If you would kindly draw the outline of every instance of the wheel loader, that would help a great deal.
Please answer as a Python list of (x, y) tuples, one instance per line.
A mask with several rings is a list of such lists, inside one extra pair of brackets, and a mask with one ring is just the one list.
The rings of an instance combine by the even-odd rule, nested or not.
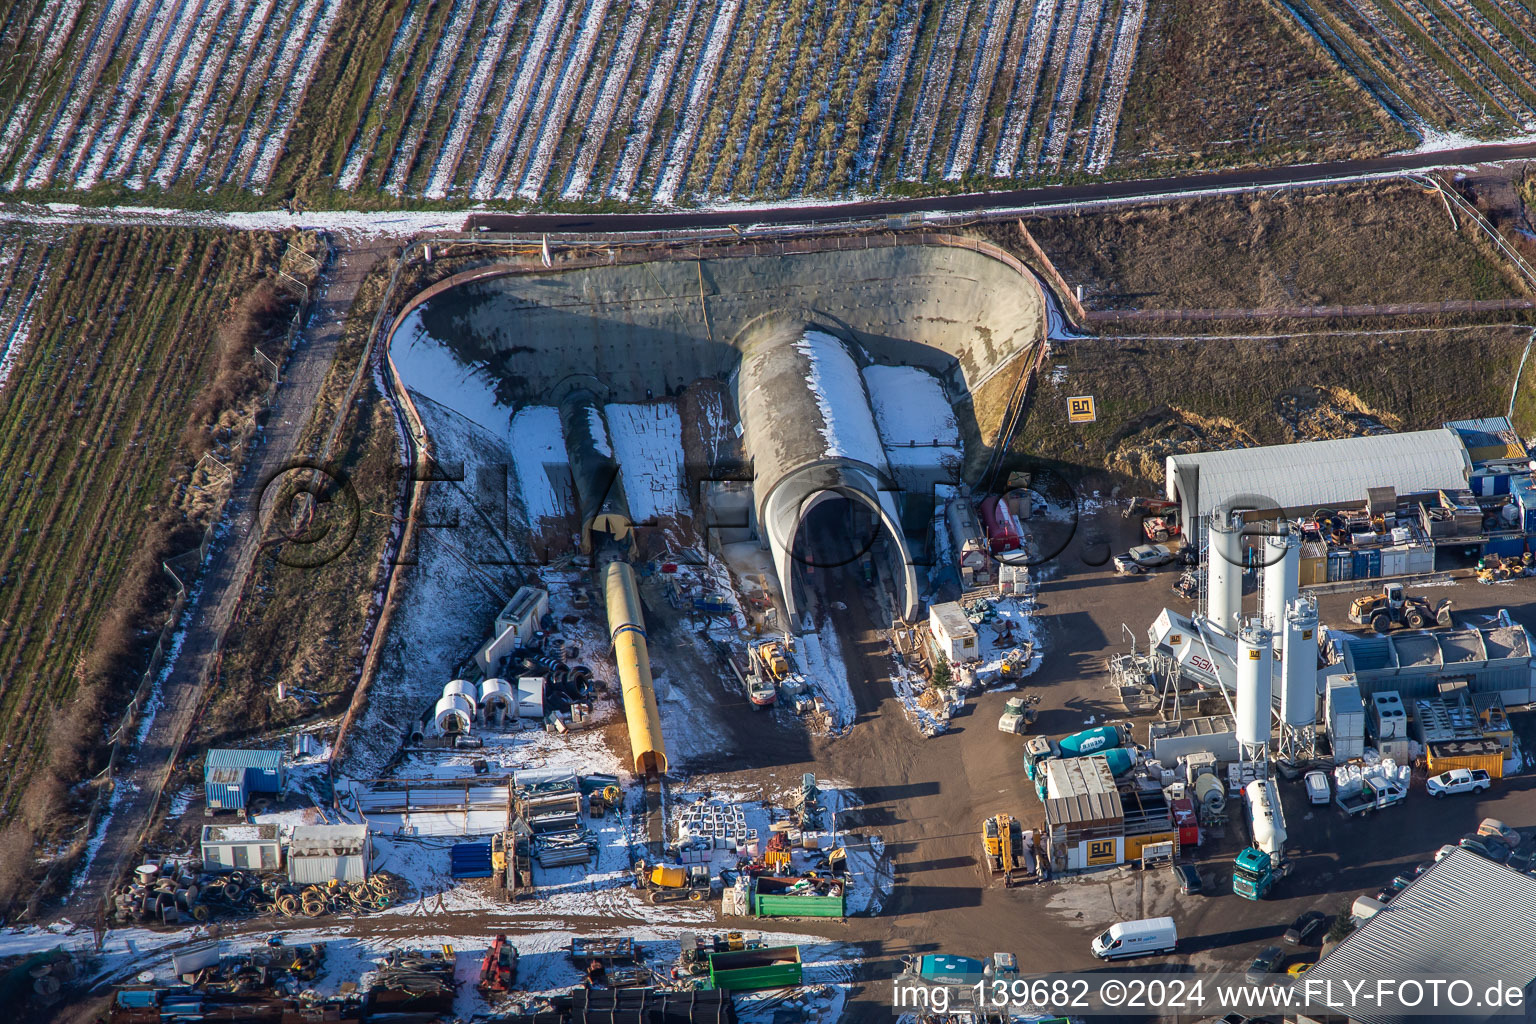
[(1016, 873), (1021, 873), (1024, 866), (1024, 835), (1021, 823), (1010, 814), (1002, 813), (983, 820), (981, 829), (982, 847), (980, 862), (984, 876), (989, 882), (1001, 877), (1005, 887), (1011, 887), (1014, 883)]
[(1424, 596), (1404, 594), (1402, 584), (1388, 584), (1381, 593), (1364, 595), (1354, 600), (1350, 606), (1349, 620), (1356, 625), (1369, 625), (1378, 633), (1384, 634), (1399, 626), (1415, 629), (1424, 629), (1433, 626), (1451, 626), (1450, 600), (1446, 598), (1433, 607)]

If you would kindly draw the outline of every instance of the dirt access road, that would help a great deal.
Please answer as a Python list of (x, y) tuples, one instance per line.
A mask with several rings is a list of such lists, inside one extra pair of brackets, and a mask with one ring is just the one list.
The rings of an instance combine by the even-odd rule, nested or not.
[(136, 850), (168, 771), (168, 764), (192, 723), (217, 660), (222, 638), (237, 613), (240, 597), (262, 540), (255, 517), (265, 485), (289, 465), (341, 340), (345, 318), (369, 269), (396, 249), (398, 240), (375, 236), (353, 241), (338, 237), (332, 262), (325, 266), (308, 322), (283, 371), (282, 381), (263, 430), (263, 443), (249, 454), (224, 513), (226, 534), (213, 545), (184, 618), (184, 639), (168, 676), (163, 682), (153, 717), (136, 752), (128, 758), (114, 782), (121, 795), (106, 824), (101, 846), (63, 905), (51, 907), (48, 918), (92, 919), (121, 869)]

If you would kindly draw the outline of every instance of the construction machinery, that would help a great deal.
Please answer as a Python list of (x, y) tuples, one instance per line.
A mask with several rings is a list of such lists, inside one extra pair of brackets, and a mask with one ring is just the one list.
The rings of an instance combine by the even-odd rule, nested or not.
[(1001, 877), (1005, 888), (1014, 885), (1014, 874), (1023, 867), (1024, 855), (1024, 835), (1021, 823), (1009, 813), (1000, 813), (984, 820), (981, 828), (982, 848), (981, 867), (989, 881)]
[(482, 959), (480, 976), (477, 987), (482, 994), (505, 993), (513, 991), (519, 954), (515, 946), (509, 943), (505, 934), (498, 934)]
[(1004, 712), (1000, 717), (998, 727), (1000, 731), (1013, 735), (1024, 735), (1036, 720), (1036, 710), (1034, 705), (1038, 702), (1038, 696), (1030, 696), (1013, 696), (1006, 702)]
[(712, 884), (709, 869), (706, 865), (690, 865), (684, 866), (660, 864), (648, 865), (643, 860), (636, 864), (637, 885), (649, 893), (648, 900), (653, 904), (679, 901), (704, 902), (711, 894)]
[(1175, 502), (1165, 500), (1136, 497), (1122, 513), (1123, 518), (1129, 519), (1138, 514), (1143, 514), (1142, 528), (1147, 541), (1158, 544), (1165, 543), (1181, 533), (1177, 515), (1179, 505)]
[(610, 784), (592, 792), (588, 797), (588, 805), (589, 817), (593, 819), (601, 819), (611, 810), (617, 813), (621, 809), (622, 801), (622, 795), (618, 786)]
[[(1122, 748), (1126, 740), (1126, 733), (1113, 724), (1083, 730), (1065, 737), (1058, 741), (1043, 737), (1032, 738), (1025, 746), (1024, 765), (1027, 776), (1032, 780), (1043, 774), (1043, 764), (1048, 760), (1073, 758)], [(1128, 752), (1111, 759), (1111, 769), (1118, 775), (1132, 766), (1134, 759)]]
[(1378, 633), (1384, 634), (1399, 626), (1415, 629), (1425, 629), (1432, 625), (1451, 626), (1450, 608), (1452, 602), (1447, 598), (1433, 606), (1422, 596), (1405, 594), (1402, 584), (1388, 584), (1381, 593), (1363, 595), (1352, 602), (1349, 611), (1349, 620), (1356, 625), (1369, 625)]
[(791, 871), (792, 856), (786, 833), (776, 829), (771, 834), (763, 855), (763, 861), (768, 870), (776, 874), (785, 874)]

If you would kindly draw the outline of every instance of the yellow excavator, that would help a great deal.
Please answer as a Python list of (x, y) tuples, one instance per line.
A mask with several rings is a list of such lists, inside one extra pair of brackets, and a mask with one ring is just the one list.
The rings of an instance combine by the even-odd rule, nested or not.
[(1451, 602), (1446, 598), (1433, 607), (1424, 596), (1404, 594), (1402, 584), (1387, 584), (1382, 593), (1364, 595), (1351, 602), (1349, 617), (1351, 622), (1360, 625), (1368, 624), (1378, 633), (1384, 634), (1399, 626), (1405, 626), (1411, 629), (1423, 629), (1436, 625), (1444, 627), (1452, 624), (1450, 612)]
[(1021, 823), (1010, 814), (1001, 813), (985, 819), (982, 824), (982, 850), (981, 863), (983, 872), (989, 883), (1001, 876), (1005, 888), (1014, 885), (1014, 875), (1023, 867), (1024, 837)]

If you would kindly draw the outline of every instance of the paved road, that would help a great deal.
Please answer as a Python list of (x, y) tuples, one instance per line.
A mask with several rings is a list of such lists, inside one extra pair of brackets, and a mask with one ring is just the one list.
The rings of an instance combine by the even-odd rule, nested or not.
[(1436, 152), (1401, 154), (1369, 159), (1236, 170), (1158, 178), (1063, 185), (918, 198), (865, 201), (807, 206), (747, 208), (731, 210), (625, 214), (470, 214), (469, 229), (508, 232), (588, 232), (659, 231), (743, 226), (757, 222), (787, 224), (863, 219), (923, 212), (960, 213), (1139, 199), (1220, 190), (1283, 186), (1515, 160), (1536, 159), (1536, 143), (1480, 145)]
[(171, 758), (193, 720), (223, 637), (236, 612), (243, 586), (259, 549), (260, 534), (254, 518), (263, 487), (291, 458), (340, 342), (343, 322), (361, 283), (374, 262), (393, 248), (393, 241), (372, 240), (363, 247), (339, 250), (334, 264), (326, 270), (306, 331), (291, 357), (264, 429), (264, 443), (250, 455), (225, 511), (228, 533), (210, 551), (199, 600), (188, 608), (183, 645), (163, 685), (160, 706), (144, 740), (115, 781), (123, 794), (104, 835), (103, 844), (65, 906), (52, 908), (52, 915), (78, 918), (97, 909), (124, 862), (136, 849)]

